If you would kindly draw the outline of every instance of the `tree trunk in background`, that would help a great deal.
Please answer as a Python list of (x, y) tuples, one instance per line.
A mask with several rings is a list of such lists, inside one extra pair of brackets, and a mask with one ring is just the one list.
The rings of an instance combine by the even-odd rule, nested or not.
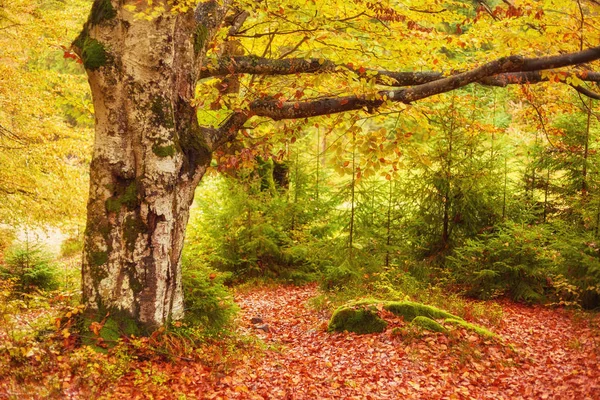
[[(101, 319), (108, 313), (122, 321), (129, 319), (144, 330), (151, 330), (172, 319), (179, 319), (184, 315), (181, 276), (181, 255), (186, 227), (195, 189), (211, 160), (211, 151), (206, 134), (198, 125), (195, 109), (191, 105), (195, 86), (194, 65), (199, 56), (198, 41), (194, 12), (179, 14), (164, 13), (148, 22), (106, 0), (95, 0), (89, 20), (73, 44), (82, 59), (87, 72), (92, 93), (96, 119), (96, 131), (90, 177), (90, 187), (82, 273), (83, 301), (93, 318)], [(200, 39), (208, 37), (207, 24)]]

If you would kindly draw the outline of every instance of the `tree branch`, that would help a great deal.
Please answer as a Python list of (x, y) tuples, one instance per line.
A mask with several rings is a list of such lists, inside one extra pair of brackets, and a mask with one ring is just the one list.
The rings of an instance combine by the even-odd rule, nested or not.
[[(538, 58), (525, 58), (521, 56), (504, 57), (485, 64), (472, 70), (445, 77), (438, 73), (394, 73), (399, 75), (392, 76), (387, 71), (384, 76), (389, 76), (403, 83), (411, 82), (413, 86), (401, 89), (384, 91), (368, 96), (355, 96), (329, 97), (311, 101), (293, 102), (280, 101), (271, 98), (259, 99), (250, 103), (247, 110), (234, 112), (213, 134), (212, 144), (213, 150), (233, 137), (248, 119), (254, 115), (270, 118), (274, 120), (306, 118), (363, 109), (370, 111), (379, 107), (388, 101), (409, 104), (415, 101), (457, 89), (476, 82), (497, 86), (503, 86), (544, 80), (538, 70), (552, 69), (591, 62), (600, 59), (600, 46), (579, 52)], [(337, 67), (334, 63), (326, 61), (297, 59), (275, 60), (261, 59), (254, 57), (240, 57), (222, 61), (217, 68), (206, 72), (206, 76), (238, 72), (274, 75), (309, 72), (334, 71)], [(578, 75), (582, 79), (594, 81), (600, 79), (600, 73), (584, 72)]]
[(252, 114), (271, 118), (275, 120), (311, 117), (367, 108), (367, 110), (379, 107), (388, 99), (393, 102), (398, 102), (406, 104), (441, 93), (448, 92), (495, 75), (516, 72), (528, 72), (533, 68), (544, 69), (561, 67), (593, 61), (600, 58), (600, 46), (582, 52), (546, 57), (528, 59), (520, 56), (504, 57), (485, 64), (472, 70), (403, 89), (388, 91), (380, 91), (376, 96), (369, 98), (362, 96), (350, 96), (334, 98), (327, 98), (305, 102), (285, 102), (263, 99), (252, 102), (249, 107)]
[[(222, 58), (216, 66), (209, 66), (201, 72), (200, 78), (233, 74), (278, 75), (285, 75), (303, 73), (329, 72), (342, 68), (347, 68), (356, 73), (361, 74), (360, 70), (347, 66), (337, 65), (330, 60), (293, 58), (282, 60), (251, 56), (241, 56), (237, 57)], [(520, 72), (503, 74), (488, 78), (482, 84), (494, 86), (504, 86), (508, 84), (527, 83), (535, 83), (547, 80), (542, 77), (539, 71), (584, 63), (600, 58), (600, 46), (581, 52), (549, 57), (527, 59), (523, 58), (523, 66)], [(397, 87), (418, 85), (444, 78), (443, 73), (434, 71), (422, 72), (397, 72), (382, 70), (365, 70), (361, 73), (375, 76), (378, 84)], [(600, 73), (594, 72), (582, 72), (577, 74), (578, 78), (585, 81), (600, 82)], [(394, 82), (385, 79), (384, 77), (391, 78)]]
[(248, 56), (221, 58), (217, 66), (209, 66), (202, 70), (200, 74), (200, 79), (210, 77), (227, 75), (237, 73), (244, 73), (258, 75), (287, 75), (299, 73), (310, 73), (331, 71), (335, 69), (335, 64), (329, 61), (321, 62), (317, 59), (303, 59), (299, 58), (281, 59), (271, 59), (262, 57)]

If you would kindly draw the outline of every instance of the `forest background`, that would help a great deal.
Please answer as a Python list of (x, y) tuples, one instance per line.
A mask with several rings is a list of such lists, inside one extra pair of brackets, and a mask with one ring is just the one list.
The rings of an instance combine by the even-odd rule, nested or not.
[[(318, 281), (323, 294), (319, 307), (332, 309), (348, 300), (364, 296), (397, 300), (410, 299), (443, 305), (451, 295), (487, 300), (507, 297), (520, 302), (597, 309), (600, 305), (600, 106), (585, 90), (598, 92), (598, 83), (585, 82), (576, 72), (548, 72), (546, 83), (501, 87), (473, 85), (409, 105), (376, 112), (366, 110), (305, 120), (269, 122), (258, 118), (228, 146), (214, 155), (210, 170), (197, 189), (182, 259), (187, 321), (210, 333), (228, 327), (235, 310), (229, 288), (243, 283), (267, 280), (297, 285)], [(12, 299), (13, 293), (46, 299), (43, 290), (58, 290), (68, 304), (77, 303), (80, 283), (79, 268), (85, 221), (94, 120), (93, 107), (84, 69), (70, 47), (86, 19), (91, 2), (83, 0), (18, 1), (0, 0), (0, 206), (3, 296)], [(511, 54), (532, 56), (578, 51), (600, 43), (600, 5), (592, 0), (570, 1), (546, 0), (541, 4), (524, 2), (446, 2), (434, 9), (423, 2), (406, 9), (403, 17), (388, 15), (389, 21), (406, 23), (410, 30), (400, 42), (369, 43), (358, 35), (351, 38), (329, 19), (315, 21), (319, 28), (303, 29), (293, 35), (240, 35), (238, 43), (243, 52), (262, 53), (281, 58), (289, 56), (341, 59), (363, 75), (338, 89), (365, 93), (376, 87), (376, 80), (362, 66), (391, 69), (396, 60), (423, 70), (457, 71), (477, 60), (482, 62)], [(217, 90), (222, 82), (213, 78), (198, 86), (196, 97), (205, 107), (197, 116), (203, 124), (218, 124), (238, 100), (238, 95)], [(331, 81), (321, 74), (302, 79), (294, 75), (260, 80), (261, 88), (282, 87), (299, 97), (331, 90)], [(67, 238), (59, 251), (51, 255), (36, 238), (36, 231), (58, 228)], [(302, 12), (293, 0), (260, 12), (296, 17)], [(358, 20), (359, 30), (377, 29), (372, 19)], [(8, 315), (23, 305), (7, 302), (2, 317), (9, 321)], [(372, 4), (372, 12), (385, 22), (385, 13)], [(323, 13), (334, 13), (335, 4), (327, 4)]]

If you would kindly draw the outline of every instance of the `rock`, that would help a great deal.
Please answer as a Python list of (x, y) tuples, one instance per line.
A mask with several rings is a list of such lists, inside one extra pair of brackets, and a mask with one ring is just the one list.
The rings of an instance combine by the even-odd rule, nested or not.
[(359, 334), (378, 333), (385, 331), (387, 323), (377, 315), (377, 310), (374, 306), (362, 305), (344, 306), (337, 309), (332, 316), (328, 328), (329, 331), (335, 331), (340, 332), (347, 331)]
[(258, 324), (263, 323), (263, 319), (259, 317), (255, 317), (251, 318), (250, 322), (253, 324)]
[(262, 330), (267, 333), (270, 331), (268, 324), (264, 324), (260, 325), (255, 325), (255, 328), (261, 330)]
[(424, 316), (418, 316), (413, 319), (412, 324), (420, 327), (420, 328), (428, 330), (434, 332), (441, 332), (443, 333), (447, 331), (443, 326), (434, 320)]

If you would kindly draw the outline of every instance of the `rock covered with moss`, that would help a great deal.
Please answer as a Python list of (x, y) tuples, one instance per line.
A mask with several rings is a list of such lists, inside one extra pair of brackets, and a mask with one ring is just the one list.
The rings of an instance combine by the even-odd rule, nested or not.
[(448, 318), (444, 320), (444, 324), (452, 324), (466, 329), (479, 335), (483, 337), (490, 338), (496, 337), (496, 334), (486, 329), (474, 324), (468, 322), (461, 319), (452, 318)]
[(378, 308), (392, 313), (419, 328), (434, 332), (447, 333), (448, 329), (438, 321), (442, 319), (445, 326), (449, 324), (459, 326), (484, 337), (496, 337), (493, 333), (483, 328), (465, 321), (461, 318), (438, 308), (419, 303), (407, 301), (385, 301), (370, 299), (364, 299), (357, 301), (351, 302), (338, 308), (333, 314), (328, 325), (328, 330), (339, 332), (347, 331), (359, 334), (380, 333), (386, 329), (388, 323), (378, 315)]
[(461, 318), (438, 308), (419, 303), (407, 301), (400, 302), (388, 302), (384, 305), (384, 309), (398, 316), (402, 316), (406, 322), (412, 322), (417, 317), (426, 317), (432, 319), (442, 319), (451, 318), (460, 320)]
[(371, 304), (362, 304), (358, 303), (338, 308), (333, 314), (328, 325), (328, 331), (334, 331), (341, 332), (345, 331), (352, 332), (359, 334), (378, 333), (383, 332), (387, 326), (386, 322), (378, 316), (376, 307)]
[(432, 319), (424, 316), (416, 316), (411, 323), (412, 324), (426, 330), (434, 332), (439, 332), (443, 333), (447, 332), (447, 329), (439, 323)]

